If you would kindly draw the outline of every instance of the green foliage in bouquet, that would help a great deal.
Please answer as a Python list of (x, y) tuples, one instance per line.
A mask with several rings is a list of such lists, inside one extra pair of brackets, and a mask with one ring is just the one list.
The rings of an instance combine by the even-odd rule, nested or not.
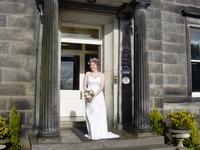
[(151, 128), (155, 133), (159, 135), (163, 135), (164, 129), (163, 122), (164, 124), (164, 118), (158, 110), (157, 108), (153, 108), (153, 109), (150, 113), (150, 124)]
[(9, 138), (10, 136), (10, 141), (9, 150), (19, 150), (21, 149), (20, 142), (20, 137), (21, 125), (21, 121), (19, 111), (18, 113), (15, 107), (13, 107), (10, 113), (9, 121), (10, 131)]
[(7, 119), (5, 117), (1, 116), (0, 117), (0, 140), (5, 139), (8, 137), (9, 132), (9, 128), (8, 128), (6, 123)]

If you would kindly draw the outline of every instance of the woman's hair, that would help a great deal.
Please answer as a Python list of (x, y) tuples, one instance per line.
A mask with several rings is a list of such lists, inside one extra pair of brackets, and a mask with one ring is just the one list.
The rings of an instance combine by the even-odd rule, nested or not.
[(100, 69), (100, 60), (97, 58), (91, 58), (90, 61), (89, 65), (91, 62), (92, 62), (96, 64), (97, 66), (98, 71), (100, 71), (101, 67)]

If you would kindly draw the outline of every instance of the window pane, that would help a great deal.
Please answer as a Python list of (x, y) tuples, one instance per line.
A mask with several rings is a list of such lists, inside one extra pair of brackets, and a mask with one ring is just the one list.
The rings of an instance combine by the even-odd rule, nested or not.
[(61, 78), (60, 89), (67, 90), (72, 90), (73, 88), (73, 78), (74, 66), (74, 62), (66, 57), (62, 57), (61, 60)]
[(85, 72), (90, 71), (90, 63), (89, 65), (90, 59), (96, 57), (94, 58), (98, 58), (98, 54), (85, 54)]
[(79, 90), (79, 82), (80, 66), (80, 57), (78, 56), (75, 56), (71, 57), (61, 57), (61, 74), (60, 89), (65, 90)]
[(62, 43), (61, 48), (67, 50), (82, 50), (82, 44), (70, 43)]
[(91, 38), (98, 39), (99, 37), (99, 30), (97, 29), (88, 28), (74, 27), (66, 26), (62, 28), (63, 36), (66, 35), (70, 36), (71, 37), (78, 37), (87, 38)]
[(196, 92), (194, 91), (200, 91), (200, 63), (194, 62), (196, 63), (192, 62), (192, 91)]
[(200, 60), (200, 27), (199, 29), (197, 28), (191, 28), (190, 36), (191, 50), (191, 59), (194, 60)]
[(85, 50), (88, 51), (94, 51), (98, 52), (100, 46), (98, 45), (86, 44), (85, 46)]

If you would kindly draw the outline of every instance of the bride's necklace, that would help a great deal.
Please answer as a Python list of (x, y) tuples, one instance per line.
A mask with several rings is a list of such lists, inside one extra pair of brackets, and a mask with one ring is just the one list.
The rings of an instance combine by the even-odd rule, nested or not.
[(96, 78), (100, 76), (99, 73), (100, 72), (92, 72), (91, 75), (92, 77)]

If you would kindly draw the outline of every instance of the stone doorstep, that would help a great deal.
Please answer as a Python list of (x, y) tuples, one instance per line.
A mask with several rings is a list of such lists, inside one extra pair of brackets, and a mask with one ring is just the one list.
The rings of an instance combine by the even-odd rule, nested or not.
[(146, 147), (148, 149), (152, 147), (152, 149), (165, 149), (167, 150), (173, 147), (171, 147), (164, 145), (164, 137), (162, 136), (156, 136), (146, 137), (127, 139), (123, 138), (117, 139), (102, 140), (94, 141), (89, 140), (87, 141), (81, 141), (79, 137), (70, 129), (69, 129), (65, 131), (60, 131), (62, 132), (59, 138), (41, 138), (37, 140), (36, 138), (36, 134), (38, 134), (32, 132), (29, 137), (29, 138), (31, 145), (32, 150), (46, 150), (44, 149), (52, 150), (57, 149), (62, 150), (84, 150), (91, 149), (95, 150), (106, 149), (110, 150), (115, 149), (124, 149), (124, 150), (132, 148), (136, 149), (141, 150)]
[[(141, 143), (140, 146), (132, 146), (134, 145), (134, 141), (132, 141), (132, 145), (128, 145), (124, 143), (118, 142), (120, 141), (112, 141), (112, 143), (108, 143), (111, 145), (107, 146), (102, 143), (101, 144), (96, 142), (86, 142), (79, 144), (75, 144), (75, 142), (72, 146), (72, 144), (40, 144), (32, 145), (32, 150), (175, 150), (175, 147), (170, 146), (162, 144), (150, 145), (144, 145), (144, 147)], [(120, 143), (121, 145), (119, 145)], [(123, 145), (121, 144), (125, 144)]]

